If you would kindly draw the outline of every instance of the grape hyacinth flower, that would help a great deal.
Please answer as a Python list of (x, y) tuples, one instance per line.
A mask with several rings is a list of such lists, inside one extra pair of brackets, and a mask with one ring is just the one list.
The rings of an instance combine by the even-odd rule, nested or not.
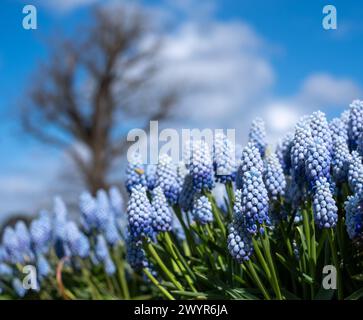
[(279, 161), (282, 167), (284, 174), (286, 175), (290, 174), (291, 164), (291, 150), (293, 142), (294, 134), (291, 132), (289, 132), (281, 139), (279, 141), (276, 148), (276, 154)]
[(90, 246), (88, 240), (88, 239), (79, 229), (77, 225), (73, 221), (69, 221), (66, 225), (65, 230), (65, 243), (69, 251), (72, 256), (77, 256), (83, 258), (85, 258), (89, 256), (89, 252)]
[(192, 209), (193, 201), (195, 193), (193, 186), (193, 183), (192, 176), (188, 174), (185, 178), (182, 187), (179, 198), (179, 204), (182, 209), (187, 212), (188, 211)]
[(111, 208), (113, 212), (113, 214), (116, 218), (120, 218), (124, 215), (122, 215), (124, 208), (124, 201), (122, 196), (118, 188), (114, 186), (112, 186), (109, 191), (109, 200)]
[(359, 100), (355, 100), (350, 104), (349, 115), (348, 130), (349, 146), (351, 150), (355, 150), (357, 148), (359, 136), (363, 131), (363, 101)]
[(100, 190), (97, 192), (95, 216), (96, 221), (97, 229), (102, 231), (104, 234), (108, 243), (114, 245), (119, 242), (121, 238), (117, 228), (116, 219), (110, 202), (107, 194), (104, 190)]
[(132, 188), (137, 185), (141, 185), (147, 187), (148, 183), (147, 182), (145, 171), (145, 167), (142, 160), (140, 153), (134, 153), (129, 161), (128, 164), (126, 171), (126, 187), (129, 192), (131, 192)]
[(306, 170), (306, 176), (309, 182), (310, 182), (310, 186), (313, 186), (316, 180), (321, 177), (325, 177), (330, 181), (330, 170), (331, 158), (330, 153), (327, 148), (325, 143), (321, 138), (316, 138), (312, 140), (308, 146), (307, 157), (305, 162)]
[(53, 221), (54, 227), (54, 235), (56, 240), (61, 240), (63, 241), (65, 237), (65, 230), (67, 222), (67, 210), (65, 205), (63, 201), (60, 197), (55, 197), (54, 202), (54, 223)]
[(153, 229), (157, 232), (164, 232), (171, 231), (172, 225), (172, 215), (169, 209), (166, 198), (161, 187), (156, 187), (153, 191), (152, 205), (153, 209), (152, 223)]
[(88, 192), (84, 192), (80, 195), (79, 204), (81, 215), (81, 222), (84, 229), (88, 232), (97, 227), (96, 213), (97, 207), (96, 201), (92, 195)]
[(169, 202), (172, 206), (173, 204), (177, 203), (180, 191), (180, 188), (178, 184), (176, 166), (172, 163), (172, 159), (168, 154), (163, 154), (159, 156), (159, 161), (157, 167), (156, 180), (155, 187), (161, 187), (164, 193), (166, 198)]
[(15, 226), (14, 230), (16, 234), (18, 240), (19, 248), (22, 253), (22, 254), (26, 261), (30, 261), (34, 259), (34, 255), (31, 248), (31, 239), (30, 234), (27, 227), (23, 221), (18, 221)]
[(252, 121), (251, 127), (249, 133), (249, 139), (248, 141), (257, 147), (260, 153), (261, 157), (264, 157), (267, 144), (266, 141), (266, 134), (265, 125), (264, 121), (260, 118), (254, 118), (256, 119)]
[(349, 164), (351, 161), (351, 156), (349, 152), (349, 148), (347, 142), (343, 137), (340, 136), (335, 139), (333, 143), (332, 164), (332, 172), (335, 182), (342, 182), (346, 180), (348, 174)]
[(26, 294), (26, 290), (23, 285), (23, 284), (19, 278), (14, 278), (12, 281), (12, 286), (15, 292), (19, 298), (23, 298)]
[(231, 182), (235, 180), (236, 172), (235, 145), (222, 133), (217, 133), (214, 140), (213, 157), (213, 161), (215, 173), (216, 181), (218, 182), (225, 183), (229, 181)]
[(295, 129), (294, 139), (293, 140), (291, 150), (291, 157), (292, 175), (294, 179), (298, 186), (304, 185), (305, 181), (305, 162), (307, 158), (308, 147), (312, 140), (312, 138), (309, 124), (306, 118), (302, 118), (296, 126)]
[(13, 275), (13, 269), (8, 265), (2, 262), (0, 262), (0, 275), (2, 278), (5, 277), (9, 277)]
[(47, 252), (50, 246), (52, 239), (52, 223), (48, 213), (42, 210), (39, 217), (31, 222), (30, 227), (30, 232), (31, 240), (33, 244), (34, 248), (37, 253), (43, 253), (43, 254)]
[(206, 142), (201, 140), (197, 140), (192, 142), (191, 156), (189, 169), (189, 173), (192, 178), (193, 187), (194, 191), (199, 193), (205, 190), (211, 190), (214, 186), (214, 176), (213, 163), (211, 154), (209, 146)]
[(209, 200), (206, 196), (201, 196), (195, 198), (192, 211), (192, 214), (196, 222), (200, 223), (200, 224), (204, 225), (213, 221), (212, 205), (211, 204)]
[(48, 276), (51, 272), (51, 268), (47, 260), (42, 253), (37, 256), (37, 268), (38, 274), (40, 278), (41, 279)]
[(180, 161), (177, 166), (177, 184), (179, 188), (180, 192), (182, 188), (186, 177), (188, 174), (188, 170), (186, 167), (185, 163), (182, 161)]
[(136, 271), (140, 271), (144, 268), (148, 268), (150, 265), (148, 261), (144, 250), (142, 246), (142, 242), (136, 239), (135, 239), (130, 235), (131, 236), (127, 237), (127, 243), (126, 241), (127, 247), (127, 253), (126, 258), (131, 267)]
[(345, 126), (346, 131), (348, 132), (348, 127), (350, 114), (350, 110), (348, 109), (349, 110), (345, 110), (341, 113), (340, 118), (341, 122), (342, 121)]
[(106, 192), (106, 191), (101, 189), (97, 191), (96, 198), (96, 205), (95, 216), (97, 227), (98, 228), (102, 230), (104, 230), (106, 225), (108, 222), (110, 218), (110, 216), (113, 216), (112, 210), (110, 204), (108, 196)]
[(2, 241), (5, 251), (6, 249), (7, 256), (9, 260), (12, 264), (21, 263), (25, 262), (24, 261), (24, 260), (17, 236), (14, 230), (14, 229), (9, 226), (8, 226), (4, 229)]
[(344, 139), (347, 143), (348, 141), (348, 137), (347, 128), (343, 121), (339, 118), (333, 118), (330, 122), (329, 124), (329, 128), (331, 133), (333, 145), (337, 139)]
[(338, 215), (337, 213), (338, 209), (335, 202), (330, 189), (330, 185), (327, 179), (321, 176), (316, 182), (316, 188), (313, 197), (313, 209), (315, 221), (319, 228), (331, 228), (335, 227), (338, 219)]
[(359, 155), (363, 157), (363, 131), (359, 136), (357, 143), (357, 147), (356, 151), (360, 154)]
[(329, 153), (331, 152), (332, 148), (332, 137), (328, 122), (324, 113), (320, 111), (315, 111), (317, 112), (313, 112), (309, 119), (309, 126), (310, 124), (312, 138), (315, 140), (315, 139), (322, 140), (323, 143), (327, 149)]
[(248, 143), (246, 147), (243, 149), (239, 167), (238, 168), (236, 180), (236, 185), (237, 189), (241, 189), (243, 184), (243, 179), (244, 173), (245, 173), (253, 168), (261, 172), (265, 171), (264, 170), (264, 164), (262, 160), (261, 156), (256, 146), (251, 143)]
[(348, 174), (348, 183), (351, 190), (355, 193), (359, 193), (363, 188), (363, 168), (362, 159), (356, 150), (351, 153), (351, 157), (349, 165)]
[(103, 232), (108, 243), (112, 246), (114, 246), (121, 241), (121, 236), (118, 230), (116, 219), (112, 216), (110, 216), (103, 229)]
[(104, 265), (105, 271), (107, 275), (111, 276), (115, 274), (116, 272), (116, 267), (112, 259), (109, 256), (109, 258), (105, 260)]
[(107, 243), (105, 239), (102, 235), (98, 235), (97, 237), (95, 249), (96, 257), (98, 261), (103, 263), (105, 270), (106, 274), (111, 275), (115, 274), (116, 268), (111, 258), (108, 247), (107, 248)]
[(251, 236), (241, 224), (235, 222), (230, 225), (228, 230), (227, 245), (229, 251), (231, 255), (238, 263), (242, 263), (249, 260), (253, 250), (252, 240)]
[(265, 164), (266, 167), (264, 177), (264, 182), (270, 198), (271, 199), (276, 201), (279, 197), (283, 197), (285, 194), (286, 184), (286, 180), (280, 163), (275, 153), (272, 153), (266, 157)]
[(152, 225), (152, 221), (153, 209), (150, 203), (146, 193), (145, 186), (137, 185), (132, 188), (127, 210), (129, 227), (130, 236), (135, 239), (139, 239), (143, 236), (152, 236), (153, 232)]
[(263, 229), (258, 230), (258, 226), (263, 224), (270, 225), (270, 219), (268, 214), (269, 208), (268, 198), (268, 194), (263, 181), (261, 172), (255, 169), (251, 169), (251, 170), (244, 173), (242, 190), (241, 193), (241, 208), (240, 206), (241, 214), (245, 220), (245, 224), (247, 231), (255, 235), (258, 231), (263, 232)]
[(146, 168), (146, 176), (147, 186), (148, 190), (152, 190), (154, 189), (156, 184), (157, 171), (157, 167), (156, 165), (149, 164)]
[(363, 234), (363, 200), (362, 193), (358, 193), (349, 197), (345, 203), (345, 209), (346, 213), (345, 220), (347, 231), (349, 238), (353, 240), (362, 236)]

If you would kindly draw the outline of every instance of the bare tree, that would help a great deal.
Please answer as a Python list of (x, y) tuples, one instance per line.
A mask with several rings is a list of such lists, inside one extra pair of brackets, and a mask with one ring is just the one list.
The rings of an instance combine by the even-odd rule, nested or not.
[(151, 26), (144, 12), (122, 8), (112, 11), (98, 8), (93, 12), (92, 25), (82, 29), (74, 38), (57, 39), (47, 63), (39, 66), (36, 72), (36, 78), (30, 88), (26, 106), (22, 110), (22, 123), (28, 132), (43, 141), (66, 149), (81, 172), (83, 180), (92, 192), (107, 187), (107, 177), (114, 160), (125, 152), (127, 144), (126, 139), (127, 130), (136, 122), (147, 130), (150, 120), (161, 120), (170, 115), (170, 111), (180, 96), (175, 87), (163, 88), (156, 85), (161, 71), (158, 63), (161, 41), (154, 33), (150, 32)]

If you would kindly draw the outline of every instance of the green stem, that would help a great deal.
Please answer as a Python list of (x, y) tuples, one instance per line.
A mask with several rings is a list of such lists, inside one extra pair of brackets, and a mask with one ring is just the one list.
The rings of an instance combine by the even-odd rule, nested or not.
[[(125, 264), (123, 259), (118, 253), (114, 252), (114, 256), (118, 266), (118, 270), (117, 272), (119, 281), (123, 295), (124, 299), (130, 299), (130, 292), (128, 287), (128, 283), (126, 277), (125, 268)], [(123, 250), (124, 250), (123, 246), (122, 249)]]
[(340, 300), (344, 299), (343, 292), (342, 288), (343, 289), (341, 280), (341, 273), (340, 266), (337, 255), (337, 251), (335, 242), (335, 238), (333, 229), (329, 229), (328, 231), (327, 229), (328, 235), (328, 237), (332, 253), (333, 264), (335, 265), (337, 272), (337, 279), (338, 295), (338, 299)]
[(183, 286), (176, 280), (174, 276), (169, 270), (163, 262), (152, 245), (151, 243), (146, 243), (146, 247), (151, 256), (155, 259), (156, 262), (160, 267), (173, 284), (180, 290), (184, 290)]
[(147, 268), (144, 268), (143, 270), (146, 275), (150, 280), (165, 296), (167, 298), (170, 300), (175, 300), (175, 298), (161, 285), (158, 281), (150, 272)]
[(264, 286), (255, 270), (251, 260), (250, 260), (248, 261), (247, 262), (247, 266), (249, 271), (252, 278), (255, 282), (261, 291), (266, 300), (271, 300), (271, 299), (267, 291)]
[(165, 232), (164, 235), (166, 243), (168, 247), (170, 253), (180, 269), (182, 274), (183, 274), (191, 289), (196, 292), (193, 281), (189, 275), (187, 274), (187, 270), (184, 264), (180, 259), (179, 257), (180, 257), (176, 252), (178, 249), (173, 245), (172, 241), (168, 232)]
[(266, 228), (265, 230), (265, 234), (261, 236), (262, 240), (263, 247), (267, 258), (267, 261), (270, 267), (271, 273), (271, 277), (274, 289), (277, 299), (282, 300), (283, 298), (281, 292), (277, 275), (274, 262), (272, 257), (271, 254), (269, 239)]

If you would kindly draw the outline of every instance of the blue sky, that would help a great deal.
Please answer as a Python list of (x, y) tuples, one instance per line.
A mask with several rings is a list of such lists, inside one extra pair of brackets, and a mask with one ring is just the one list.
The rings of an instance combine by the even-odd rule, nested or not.
[[(203, 92), (188, 97), (181, 108), (182, 117), (195, 126), (202, 125), (238, 127), (240, 136), (245, 136), (253, 116), (259, 115), (266, 119), (272, 141), (286, 131), (301, 114), (320, 108), (330, 117), (336, 116), (355, 98), (362, 98), (363, 86), (363, 21), (363, 5), (358, 1), (336, 0), (332, 1), (312, 0), (308, 1), (290, 0), (267, 1), (261, 0), (225, 0), (221, 1), (161, 0), (157, 1), (139, 1), (139, 5), (150, 10), (161, 19), (166, 18), (173, 22), (173, 28), (165, 32), (166, 46), (163, 53), (165, 58), (167, 69), (164, 75), (164, 81), (180, 77), (191, 83), (203, 84)], [(17, 116), (17, 107), (23, 96), (36, 64), (48, 58), (44, 40), (47, 36), (72, 32), (79, 23), (86, 23), (89, 18), (88, 10), (97, 0), (29, 1), (25, 4), (35, 4), (38, 10), (38, 29), (30, 31), (22, 29), (22, 9), (26, 2), (19, 0), (3, 0), (0, 12), (0, 152), (1, 156), (0, 177), (0, 212), (6, 214), (20, 210), (32, 211), (47, 203), (47, 199), (53, 195), (48, 186), (55, 184), (60, 165), (65, 159), (64, 152), (43, 146), (21, 133)], [(327, 4), (336, 5), (338, 16), (338, 29), (326, 31), (322, 27), (322, 7)], [(114, 5), (117, 0), (101, 1), (107, 5)], [(187, 124), (180, 121), (171, 125), (182, 127)]]

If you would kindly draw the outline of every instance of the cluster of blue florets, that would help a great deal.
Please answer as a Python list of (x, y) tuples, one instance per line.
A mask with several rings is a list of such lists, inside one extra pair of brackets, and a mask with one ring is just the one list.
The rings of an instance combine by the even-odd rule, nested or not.
[(191, 149), (189, 169), (189, 173), (192, 178), (193, 184), (193, 188), (195, 192), (201, 192), (204, 190), (211, 190), (214, 186), (214, 172), (212, 156), (210, 148), (206, 142), (202, 140), (192, 141)]
[(153, 227), (156, 232), (163, 232), (170, 231), (172, 227), (172, 214), (169, 207), (165, 196), (161, 187), (156, 187), (153, 191), (153, 195), (152, 204), (153, 210), (152, 215), (153, 213), (152, 221)]
[(155, 187), (161, 187), (168, 201), (172, 204), (177, 203), (180, 191), (180, 186), (178, 183), (178, 177), (176, 167), (172, 162), (172, 158), (167, 154), (163, 154), (159, 157), (159, 161), (157, 165), (156, 178)]
[(203, 225), (213, 221), (212, 205), (206, 196), (195, 197), (192, 213), (193, 218), (198, 222)]
[(249, 142), (256, 146), (258, 149), (262, 157), (265, 155), (266, 147), (267, 147), (266, 136), (265, 124), (263, 120), (260, 118), (255, 118), (252, 122), (249, 134)]
[(314, 213), (315, 221), (320, 228), (331, 228), (336, 226), (338, 219), (338, 215), (337, 213), (338, 209), (332, 194), (328, 180), (324, 177), (320, 177), (315, 183), (316, 189), (314, 193), (313, 200), (313, 209)]
[(275, 153), (272, 153), (266, 157), (265, 164), (265, 169), (264, 180), (267, 191), (268, 189), (269, 198), (272, 200), (276, 200), (280, 197), (282, 197), (285, 195), (286, 185), (286, 179), (283, 170), (279, 161)]
[[(363, 102), (354, 100), (349, 110), (329, 123), (323, 113), (319, 111), (302, 118), (292, 131), (280, 140), (275, 150), (268, 146), (264, 122), (260, 119), (253, 120), (247, 144), (238, 155), (239, 161), (235, 159), (235, 145), (223, 134), (217, 134), (212, 145), (203, 140), (191, 140), (184, 150), (184, 162), (174, 163), (172, 158), (166, 154), (160, 155), (157, 164), (145, 165), (138, 153), (131, 158), (127, 166), (125, 182), (129, 197), (125, 215), (122, 197), (117, 188), (111, 188), (108, 192), (101, 190), (95, 195), (85, 192), (80, 197), (80, 223), (71, 220), (67, 209), (61, 198), (56, 198), (53, 212), (42, 212), (28, 225), (20, 221), (13, 227), (5, 228), (0, 246), (0, 291), (2, 280), (8, 278), (16, 293), (21, 297), (27, 294), (22, 288), (16, 265), (32, 264), (37, 265), (39, 285), (50, 274), (54, 274), (54, 266), (49, 258), (54, 249), (59, 258), (67, 258), (75, 268), (81, 259), (89, 259), (95, 265), (102, 267), (106, 275), (112, 275), (118, 270), (114, 258), (115, 246), (122, 241), (127, 245), (126, 257), (130, 266), (136, 270), (147, 268), (153, 271), (152, 260), (148, 259), (145, 245), (162, 240), (164, 232), (172, 232), (181, 241), (185, 240), (185, 227), (195, 224), (206, 225), (207, 232), (219, 213), (228, 213), (225, 205), (230, 199), (233, 203), (232, 221), (227, 228), (227, 247), (231, 255), (239, 262), (249, 260), (253, 252), (254, 237), (263, 236), (265, 232), (274, 232), (278, 219), (288, 219), (297, 224), (302, 222), (304, 210), (312, 210), (317, 228), (334, 228), (340, 219), (345, 222), (349, 237), (355, 239), (363, 236)], [(345, 211), (339, 207), (339, 218), (336, 198), (346, 196)], [(220, 186), (225, 193), (218, 201), (214, 195)], [(293, 250), (296, 257), (300, 254), (296, 243), (292, 242)]]
[(236, 178), (236, 187), (237, 189), (241, 189), (243, 185), (243, 178), (244, 174), (253, 168), (254, 168), (262, 172), (264, 171), (264, 164), (262, 160), (261, 155), (258, 149), (255, 145), (250, 142), (247, 145), (242, 151), (242, 156), (239, 165)]
[(237, 167), (236, 166), (235, 147), (233, 143), (222, 133), (217, 133), (214, 140), (213, 156), (213, 160), (214, 168), (216, 175), (216, 181), (223, 183), (230, 182), (234, 181), (235, 179)]
[(28, 291), (23, 286), (22, 280), (24, 276), (20, 271), (19, 266), (32, 265), (36, 267), (37, 283), (35, 290), (39, 291), (44, 280), (49, 276), (54, 276), (56, 266), (52, 257), (54, 251), (58, 256), (72, 262), (71, 266), (77, 267), (79, 259), (90, 259), (95, 266), (101, 263), (107, 275), (115, 274), (116, 268), (111, 252), (112, 247), (121, 241), (126, 231), (122, 228), (125, 224), (121, 222), (125, 217), (122, 197), (117, 188), (113, 187), (107, 192), (100, 190), (95, 198), (88, 193), (81, 194), (80, 203), (80, 220), (79, 224), (69, 218), (70, 214), (61, 198), (57, 197), (54, 200), (54, 207), (52, 212), (41, 211), (37, 218), (32, 220), (29, 226), (22, 221), (18, 221), (14, 227), (9, 226), (5, 228), (0, 246), (0, 286), (2, 290), (2, 281), (8, 281), (16, 294), (20, 297), (24, 297)]

